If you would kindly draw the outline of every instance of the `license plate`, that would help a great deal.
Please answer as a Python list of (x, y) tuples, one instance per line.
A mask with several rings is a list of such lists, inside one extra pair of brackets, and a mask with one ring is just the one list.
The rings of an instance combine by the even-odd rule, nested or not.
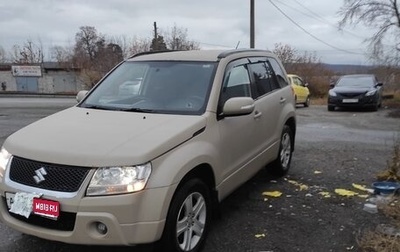
[(60, 206), (59, 202), (38, 198), (34, 198), (33, 201), (33, 213), (37, 215), (39, 215), (50, 218), (55, 219), (59, 217), (60, 210)]
[(356, 103), (360, 100), (356, 99), (343, 99), (343, 101), (341, 102), (346, 103)]
[[(5, 192), (6, 198), (7, 206), (11, 213), (12, 212), (24, 216), (28, 218), (31, 213), (56, 220), (59, 216), (60, 212), (60, 206), (59, 202), (40, 198), (38, 197), (40, 196), (27, 193), (18, 193), (24, 195), (24, 197), (16, 197), (17, 194)], [(18, 205), (12, 208), (14, 203)]]

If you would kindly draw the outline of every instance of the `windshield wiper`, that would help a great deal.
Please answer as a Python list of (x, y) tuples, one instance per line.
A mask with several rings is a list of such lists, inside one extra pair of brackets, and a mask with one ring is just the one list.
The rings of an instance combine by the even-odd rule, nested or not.
[(115, 108), (113, 107), (108, 107), (96, 105), (84, 105), (80, 107), (92, 109), (105, 110), (115, 110)]
[(115, 110), (124, 111), (133, 112), (148, 113), (152, 113), (156, 111), (152, 109), (139, 108), (133, 107), (135, 108), (119, 108)]

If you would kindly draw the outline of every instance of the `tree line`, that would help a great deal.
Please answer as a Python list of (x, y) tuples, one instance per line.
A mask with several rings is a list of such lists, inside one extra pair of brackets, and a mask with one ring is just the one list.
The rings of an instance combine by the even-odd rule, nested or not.
[[(175, 26), (165, 32), (159, 32), (155, 22), (153, 38), (137, 38), (129, 39), (125, 36), (117, 37), (112, 37), (99, 33), (93, 26), (82, 26), (76, 34), (74, 44), (70, 46), (53, 46), (50, 50), (50, 60), (61, 63), (65, 68), (72, 67), (79, 68), (91, 85), (95, 84), (102, 76), (123, 59), (140, 52), (160, 50), (193, 50), (200, 49), (199, 43), (188, 39), (187, 29)], [(340, 30), (349, 25), (356, 25), (363, 24), (375, 31), (371, 37), (365, 40), (370, 50), (368, 55), (373, 63), (380, 66), (374, 70), (382, 81), (395, 83), (396, 90), (399, 82), (400, 52), (400, 12), (398, 0), (345, 0), (338, 13), (342, 18), (339, 23)], [(297, 74), (314, 85), (310, 85), (315, 96), (321, 96), (326, 93), (326, 79), (341, 73), (334, 73), (325, 68), (316, 54), (307, 52), (299, 54), (295, 48), (289, 45), (277, 43), (273, 51), (283, 62), (288, 72)], [(29, 39), (22, 45), (14, 45), (11, 52), (7, 54), (0, 44), (0, 63), (12, 62), (21, 64), (42, 63), (45, 57), (41, 40), (35, 42)], [(317, 82), (321, 88), (316, 87)]]
[(196, 50), (200, 49), (199, 43), (188, 39), (187, 29), (181, 27), (175, 26), (165, 31), (159, 32), (155, 22), (154, 24), (154, 38), (142, 38), (136, 37), (129, 39), (125, 36), (115, 37), (108, 36), (101, 33), (93, 26), (81, 26), (75, 36), (74, 44), (69, 46), (64, 46), (56, 45), (50, 48), (50, 55), (45, 57), (43, 45), (40, 39), (36, 41), (28, 39), (21, 45), (13, 45), (11, 52), (7, 52), (0, 45), (0, 63), (31, 64), (38, 64), (43, 63), (45, 58), (49, 58), (52, 61), (58, 62), (63, 68), (79, 68), (90, 86), (94, 85), (99, 79), (116, 65), (124, 59), (135, 54), (148, 51), (169, 50)]

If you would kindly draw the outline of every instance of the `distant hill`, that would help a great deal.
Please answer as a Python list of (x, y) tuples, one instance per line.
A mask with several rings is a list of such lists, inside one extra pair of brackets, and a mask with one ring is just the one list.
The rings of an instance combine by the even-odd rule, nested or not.
[(377, 68), (375, 66), (361, 65), (355, 65), (337, 64), (321, 64), (333, 72), (338, 75), (350, 74), (361, 73), (359, 74), (365, 73), (369, 73), (375, 68)]

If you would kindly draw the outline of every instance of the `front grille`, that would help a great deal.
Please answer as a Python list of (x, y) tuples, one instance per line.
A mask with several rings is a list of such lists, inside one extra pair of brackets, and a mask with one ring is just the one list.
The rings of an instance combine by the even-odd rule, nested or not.
[[(52, 164), (30, 160), (14, 156), (11, 163), (10, 170), (10, 179), (15, 182), (34, 187), (48, 190), (64, 192), (76, 192), (79, 188), (86, 177), (90, 170), (89, 168)], [(42, 168), (44, 168), (46, 174), (45, 176)], [(42, 172), (38, 171), (40, 168)], [(37, 184), (37, 180), (40, 179)]]
[(340, 95), (344, 98), (358, 98), (362, 97), (363, 93), (340, 93)]
[[(46, 228), (54, 230), (65, 231), (72, 231), (74, 228), (76, 217), (76, 213), (64, 212), (60, 212), (60, 214), (57, 220), (54, 220), (32, 214), (27, 218), (23, 216), (9, 212), (10, 215), (15, 218), (21, 221), (29, 224)], [(3, 200), (6, 201), (6, 200), (3, 196)]]

